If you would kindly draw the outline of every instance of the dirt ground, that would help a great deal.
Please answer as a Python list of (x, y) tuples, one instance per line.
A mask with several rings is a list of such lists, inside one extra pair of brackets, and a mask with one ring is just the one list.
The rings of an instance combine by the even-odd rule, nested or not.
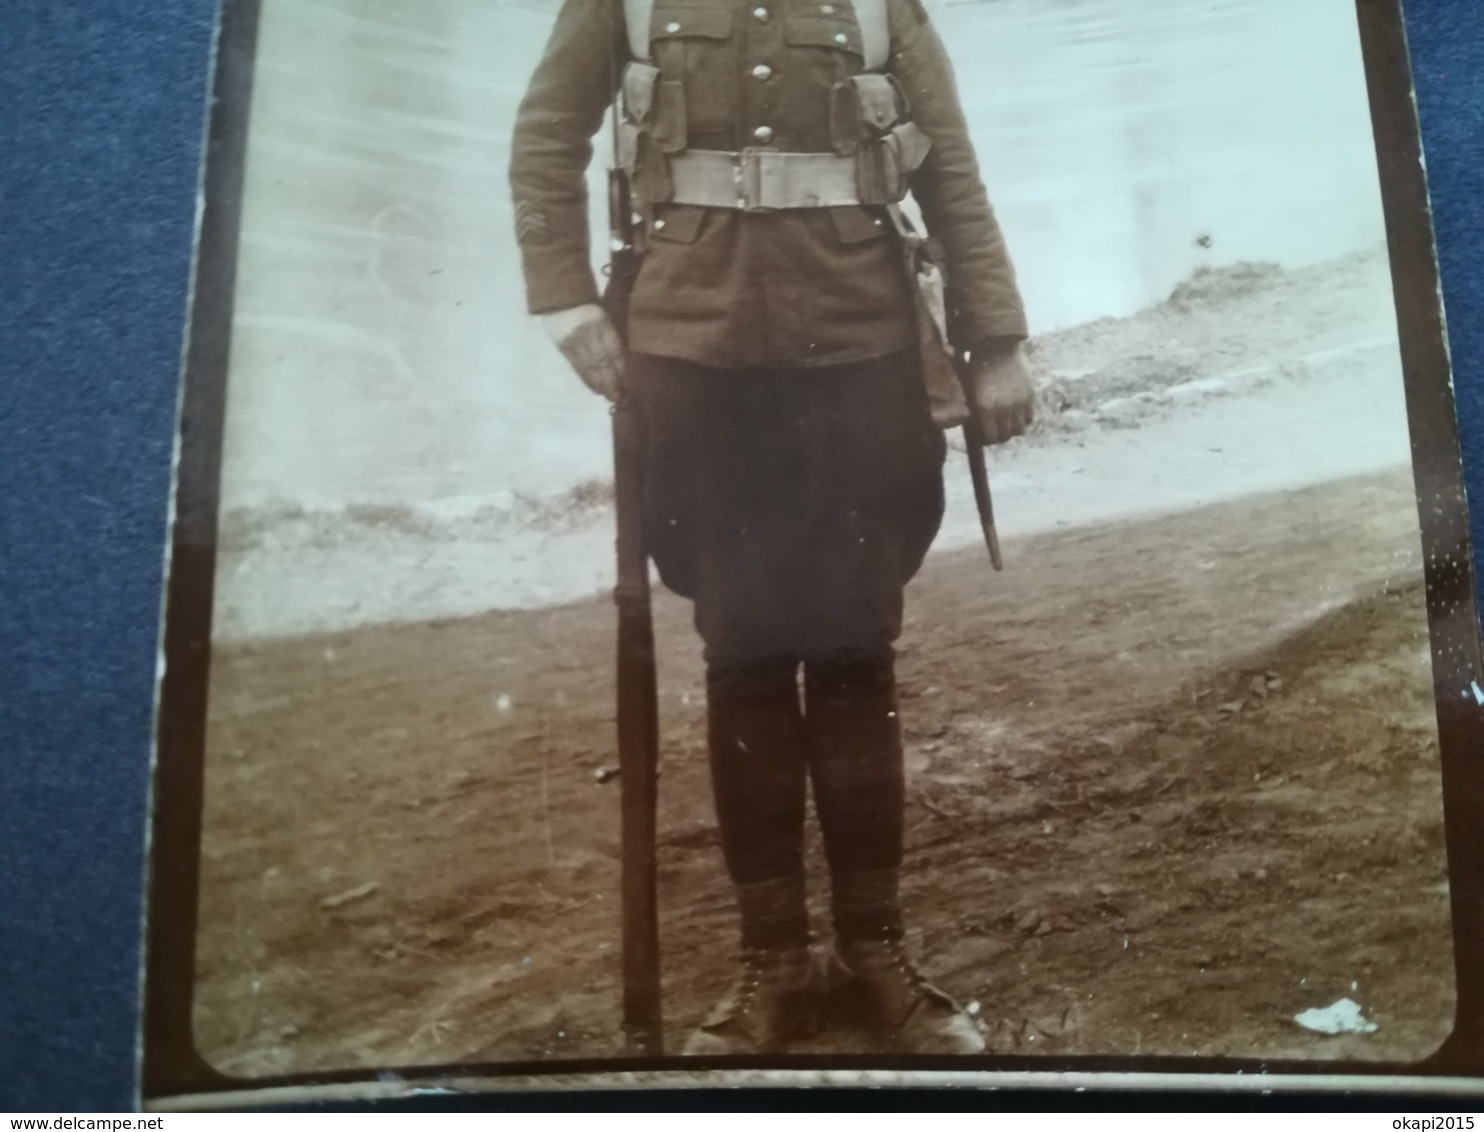
[[(1402, 470), (1144, 520), (1011, 539), (1002, 576), (973, 548), (933, 557), (911, 588), (900, 665), (909, 772), (909, 917), (925, 969), (980, 1013), (995, 1051), (1415, 1059), (1435, 1049), (1450, 1029), (1453, 995), (1438, 756), (1410, 474)], [(594, 774), (615, 761), (611, 708), (612, 605), (597, 597), (559, 607), (222, 646), (214, 657), (196, 1038), (217, 1068), (242, 1076), (343, 1067), (606, 1054), (618, 1052), (617, 785)], [(676, 1048), (730, 978), (734, 928), (706, 781), (700, 671), (685, 604), (660, 593), (656, 611), (662, 661), (661, 895), (667, 1026)], [(1299, 1028), (1292, 1015), (1344, 997), (1360, 1002), (1376, 1032), (1327, 1038)]]

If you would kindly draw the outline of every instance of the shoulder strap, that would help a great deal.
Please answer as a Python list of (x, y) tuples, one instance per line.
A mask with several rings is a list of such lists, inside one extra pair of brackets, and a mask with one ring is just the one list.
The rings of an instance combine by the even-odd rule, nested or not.
[(861, 36), (865, 69), (869, 71), (880, 71), (886, 66), (890, 51), (890, 34), (886, 0), (852, 0)]
[(650, 29), (654, 0), (623, 0), (623, 7), (628, 39), (630, 55), (634, 60), (648, 60), (650, 56)]

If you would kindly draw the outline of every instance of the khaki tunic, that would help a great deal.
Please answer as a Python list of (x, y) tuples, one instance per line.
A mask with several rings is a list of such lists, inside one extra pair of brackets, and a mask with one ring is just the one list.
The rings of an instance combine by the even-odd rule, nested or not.
[[(895, 232), (883, 207), (860, 206), (752, 212), (659, 203), (644, 234), (647, 249), (632, 295), (629, 343), (636, 351), (720, 367), (812, 366), (861, 360), (911, 348), (918, 341), (913, 303)], [(656, 63), (684, 85), (685, 143), (693, 149), (732, 150), (757, 145), (794, 152), (830, 152), (839, 145), (834, 92), (842, 80), (865, 69), (860, 30), (850, 0), (655, 0), (651, 34)], [(598, 294), (590, 263), (585, 173), (615, 82), (615, 57), (628, 58), (620, 0), (565, 0), (517, 116), (510, 173), (530, 311), (537, 314), (595, 301)], [(1010, 258), (980, 178), (948, 57), (919, 0), (887, 0), (892, 42), (887, 66), (909, 102), (909, 115), (933, 143), (910, 185), (929, 229), (943, 245), (962, 345), (1025, 337), (1026, 322)]]

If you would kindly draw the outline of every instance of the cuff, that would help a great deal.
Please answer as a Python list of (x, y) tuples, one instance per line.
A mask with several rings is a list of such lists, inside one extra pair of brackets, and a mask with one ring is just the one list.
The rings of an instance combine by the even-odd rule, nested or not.
[(984, 336), (974, 342), (969, 348), (970, 355), (976, 359), (1008, 355), (1026, 340), (1026, 334), (1000, 335)]
[(530, 314), (539, 315), (568, 309), (586, 304), (599, 302), (599, 292), (592, 271), (584, 265), (581, 269), (571, 268), (555, 273), (548, 273), (532, 270), (528, 264), (526, 275), (527, 306)]
[(1028, 328), (1024, 311), (1017, 300), (996, 299), (989, 302), (964, 303), (957, 308), (957, 340), (977, 346), (986, 343), (995, 342), (1024, 341), (1028, 336)]

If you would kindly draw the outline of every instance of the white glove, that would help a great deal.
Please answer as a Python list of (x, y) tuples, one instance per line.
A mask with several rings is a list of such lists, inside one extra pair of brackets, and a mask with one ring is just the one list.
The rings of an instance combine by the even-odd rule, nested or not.
[(543, 314), (541, 318), (547, 333), (585, 384), (592, 390), (610, 401), (616, 400), (624, 369), (624, 346), (602, 307), (591, 303), (569, 309)]

